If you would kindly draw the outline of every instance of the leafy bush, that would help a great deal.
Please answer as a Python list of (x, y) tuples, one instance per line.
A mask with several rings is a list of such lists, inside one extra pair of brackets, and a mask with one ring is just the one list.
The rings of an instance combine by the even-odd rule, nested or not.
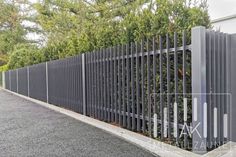
[(8, 64), (8, 68), (10, 69), (14, 69), (30, 65), (39, 63), (45, 61), (44, 56), (36, 46), (28, 44), (20, 44), (16, 46), (15, 47), (13, 51), (10, 56)]
[(8, 67), (6, 63), (5, 65), (1, 66), (0, 67), (0, 72), (7, 71), (8, 69)]

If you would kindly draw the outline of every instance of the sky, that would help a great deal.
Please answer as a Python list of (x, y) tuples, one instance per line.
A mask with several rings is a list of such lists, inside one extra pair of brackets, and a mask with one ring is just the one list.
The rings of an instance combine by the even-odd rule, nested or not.
[(236, 14), (236, 0), (208, 0), (209, 10), (209, 12), (211, 19), (212, 20), (227, 16), (231, 15)]

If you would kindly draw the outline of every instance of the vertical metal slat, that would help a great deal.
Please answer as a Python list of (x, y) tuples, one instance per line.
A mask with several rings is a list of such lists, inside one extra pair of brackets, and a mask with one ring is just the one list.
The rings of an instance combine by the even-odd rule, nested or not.
[(134, 98), (135, 100), (134, 96), (135, 98), (134, 92), (135, 88), (134, 79), (134, 43), (131, 43), (131, 91), (132, 95), (131, 93), (132, 97), (132, 130), (135, 130), (136, 127), (135, 122), (135, 102)]
[(159, 73), (160, 77), (160, 111), (161, 127), (161, 140), (163, 140), (164, 134), (164, 116), (163, 111), (164, 113), (163, 109), (164, 111), (163, 104), (163, 73), (162, 75), (163, 71), (163, 61), (162, 50), (163, 52), (162, 47), (162, 38), (160, 35), (159, 40), (159, 48), (160, 52), (159, 59), (159, 69), (160, 67), (159, 71), (160, 75)]
[(146, 126), (145, 111), (145, 99), (144, 95), (145, 97), (144, 85), (145, 81), (144, 78), (145, 80), (144, 73), (144, 43), (142, 39), (141, 44), (141, 81), (142, 79), (141, 86), (142, 93), (141, 97), (142, 101), (141, 99), (142, 103), (142, 129), (144, 134), (146, 130)]
[(139, 52), (138, 45), (139, 45), (137, 41), (136, 44), (136, 98), (137, 114), (137, 131), (140, 132), (140, 104), (139, 100), (140, 92), (140, 82), (139, 84), (140, 80), (139, 63)]

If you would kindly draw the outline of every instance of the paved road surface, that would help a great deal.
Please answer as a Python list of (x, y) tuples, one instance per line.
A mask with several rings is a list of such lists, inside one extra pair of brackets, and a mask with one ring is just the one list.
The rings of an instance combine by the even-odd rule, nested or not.
[(54, 157), (58, 156), (65, 157), (69, 156), (84, 157), (153, 157), (152, 154), (132, 144), (99, 129), (81, 122), (74, 119), (48, 109), (36, 104), (13, 95), (2, 90), (0, 90), (0, 156), (6, 157), (11, 156), (23, 157), (30, 156), (37, 156), (41, 157), (46, 156)]

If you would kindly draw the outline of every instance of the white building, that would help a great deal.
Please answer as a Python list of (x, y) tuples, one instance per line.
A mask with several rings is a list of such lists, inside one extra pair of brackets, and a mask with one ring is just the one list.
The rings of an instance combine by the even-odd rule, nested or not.
[(219, 30), (225, 33), (229, 33), (231, 34), (236, 33), (236, 14), (234, 15), (228, 16), (221, 18), (213, 20), (212, 19), (212, 24), (215, 30)]

